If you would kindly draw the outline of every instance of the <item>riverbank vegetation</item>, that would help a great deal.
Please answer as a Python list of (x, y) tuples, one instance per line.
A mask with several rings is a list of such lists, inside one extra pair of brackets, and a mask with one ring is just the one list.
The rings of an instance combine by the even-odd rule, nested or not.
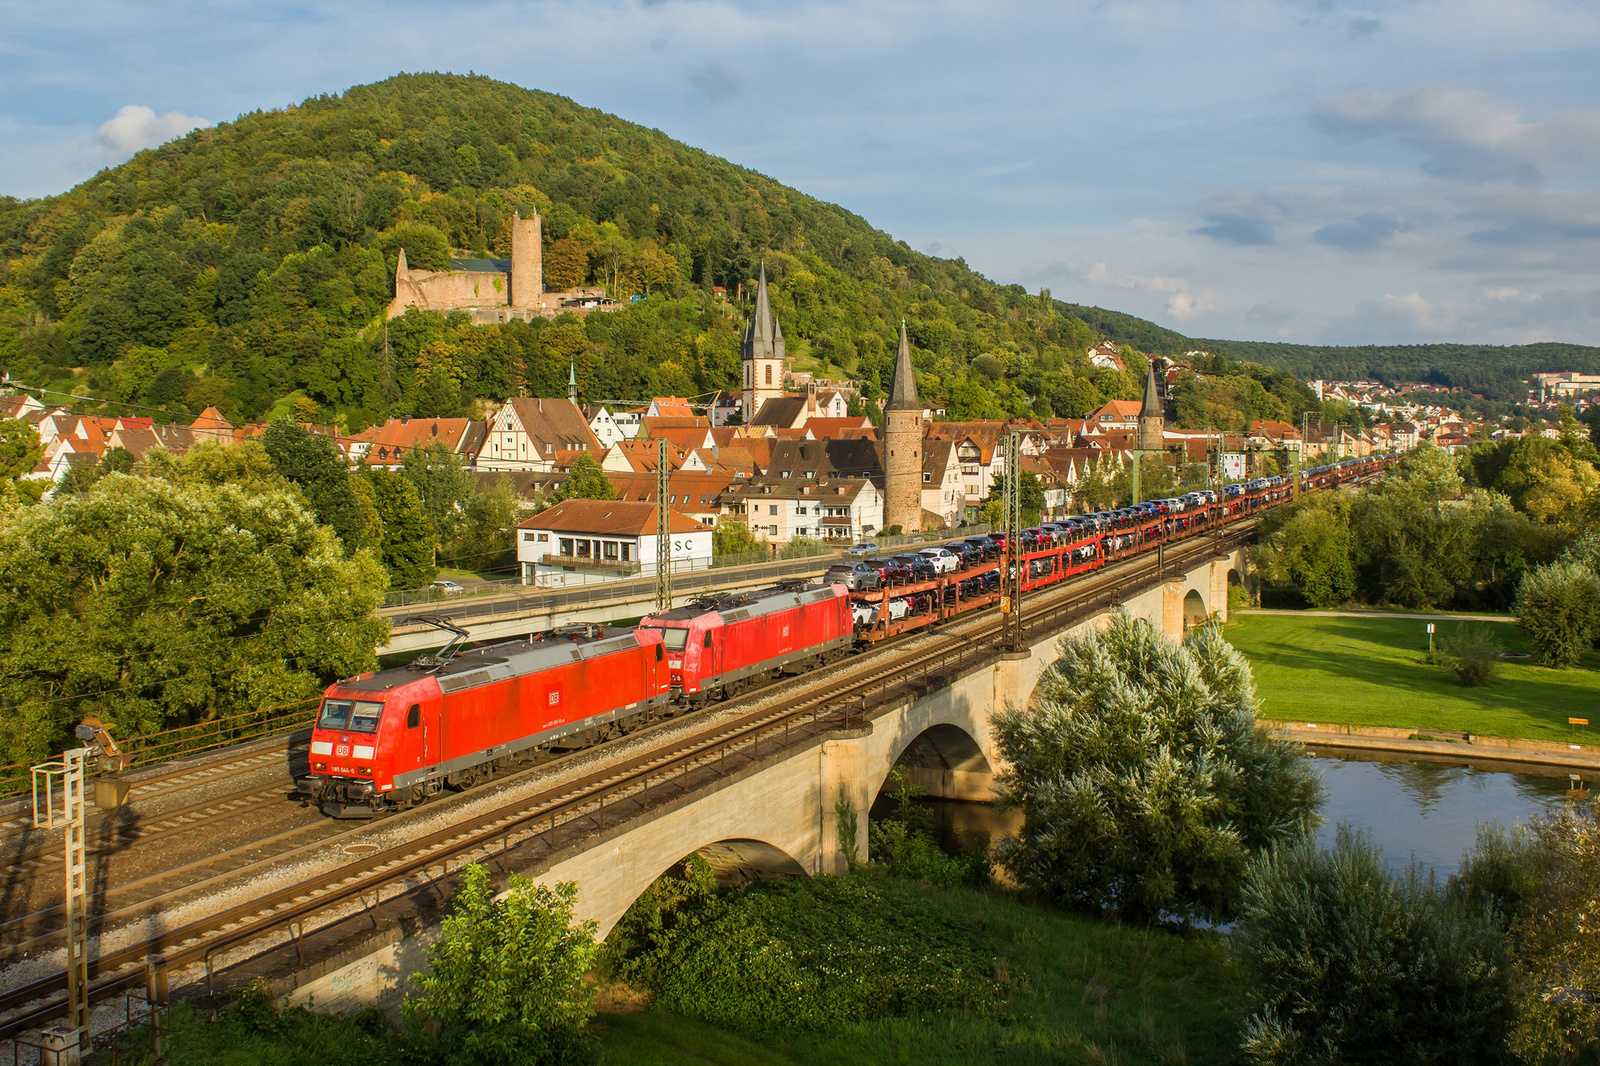
[[(998, 850), (1000, 880), (990, 877), (990, 854), (937, 852), (906, 775), (895, 776), (868, 834), (880, 851), (845, 874), (745, 881), (693, 854), (644, 891), (597, 951), (591, 925), (574, 919), (575, 886), (538, 887), (514, 877), (499, 901), (483, 868), (469, 868), (399, 1029), (373, 1013), (340, 1020), (272, 1008), (257, 991), (213, 1022), (180, 1007), (170, 1037), (171, 1062), (307, 1063), (338, 1039), (376, 1065), (451, 1066), (491, 1062), (677, 1064), (747, 1063), (1094, 1064), (1416, 1062), (1590, 1066), (1600, 1014), (1600, 941), (1590, 927), (1600, 901), (1591, 873), (1600, 854), (1600, 829), (1587, 805), (1512, 835), (1485, 833), (1457, 876), (1444, 886), (1415, 869), (1397, 878), (1366, 840), (1345, 830), (1326, 852), (1309, 839), (1320, 796), (1291, 748), (1246, 728), (1256, 706), (1248, 666), (1211, 631), (1191, 635), (1183, 647), (1124, 617), (1106, 632), (1071, 640), (1047, 675), (1039, 729), (1024, 729), (1024, 711), (1000, 719), (1006, 750), (1020, 768), (1000, 782), (1028, 829)], [(1121, 779), (1142, 780), (1149, 810), (1139, 814), (1118, 799)], [(857, 814), (841, 794), (839, 843), (854, 842)], [(1102, 866), (1123, 889), (1096, 888), (1094, 878), (1058, 876)], [(1115, 717), (1106, 705), (1115, 691), (1140, 713)], [(1238, 919), (1237, 932), (1197, 927), (1197, 919)], [(1098, 823), (1084, 811), (1109, 804), (1115, 817)], [(1076, 707), (1091, 721), (1086, 733), (1070, 720)]]

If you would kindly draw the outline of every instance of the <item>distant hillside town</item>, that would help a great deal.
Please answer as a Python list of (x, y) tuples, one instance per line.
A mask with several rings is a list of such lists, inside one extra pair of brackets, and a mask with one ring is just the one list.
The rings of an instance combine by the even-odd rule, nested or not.
[[(946, 420), (944, 410), (919, 399), (908, 335), (902, 327), (882, 419), (866, 416), (856, 385), (793, 373), (762, 269), (742, 335), (742, 392), (695, 398), (659, 396), (637, 406), (580, 404), (576, 376), (569, 372), (568, 396), (506, 397), (480, 418), (393, 418), (356, 433), (307, 422), (307, 429), (332, 441), (352, 467), (399, 468), (410, 453), (441, 444), (482, 482), (507, 478), (528, 512), (516, 549), (525, 582), (566, 567), (639, 568), (645, 539), (654, 535), (660, 442), (667, 442), (668, 498), (674, 529), (686, 535), (736, 522), (773, 551), (800, 540), (843, 545), (889, 534), (952, 528), (981, 520), (985, 503), (1005, 475), (1005, 438), (1019, 431), (1022, 470), (1041, 484), (1044, 518), (1108, 506), (1136, 456), (1154, 457), (1178, 485), (1234, 481), (1314, 463), (1433, 444), (1454, 452), (1477, 441), (1536, 432), (1559, 436), (1559, 425), (1462, 413), (1459, 394), (1418, 385), (1316, 380), (1309, 385), (1320, 401), (1340, 401), (1364, 416), (1348, 425), (1257, 419), (1242, 432), (1176, 427), (1170, 413), (1173, 391), (1209, 353), (1150, 357), (1141, 400), (1109, 400), (1079, 418)], [(134, 463), (160, 449), (177, 456), (206, 441), (230, 447), (262, 435), (265, 423), (234, 424), (212, 406), (187, 425), (158, 423), (148, 416), (76, 413), (20, 391), (0, 397), (0, 418), (20, 420), (37, 433), (43, 455), (28, 476), (59, 484), (76, 465), (97, 464), (119, 449)], [(1538, 373), (1528, 407), (1571, 405), (1585, 413), (1600, 377)], [(598, 466), (615, 491), (615, 499), (546, 508), (584, 456)], [(460, 299), (471, 271), (422, 278), (395, 298), (435, 303)], [(543, 313), (536, 294), (518, 299), (516, 252), (509, 279), (495, 275), (509, 295), (505, 313)], [(1102, 342), (1084, 353), (1095, 366), (1124, 371), (1123, 349)], [(696, 550), (710, 557), (710, 535), (692, 538)]]

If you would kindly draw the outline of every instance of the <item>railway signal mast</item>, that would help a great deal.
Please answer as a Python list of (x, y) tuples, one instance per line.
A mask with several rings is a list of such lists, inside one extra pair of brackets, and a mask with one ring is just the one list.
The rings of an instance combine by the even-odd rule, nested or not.
[(668, 453), (668, 441), (663, 438), (658, 441), (656, 557), (656, 610), (663, 612), (672, 609), (672, 587), (671, 570), (669, 492), (670, 483)]
[[(66, 750), (60, 758), (31, 766), (34, 827), (48, 830), (62, 824), (64, 835), (65, 900), (63, 909), (66, 930), (67, 1028), (76, 1031), (80, 1047), (88, 1035), (87, 914), (88, 907), (85, 841), (85, 763), (102, 752), (96, 743), (97, 728), (86, 722), (77, 726), (76, 737), (87, 745)], [(57, 792), (60, 796), (60, 814), (57, 810)]]
[(1014, 430), (1007, 434), (1005, 445), (1003, 510), (1006, 539), (1004, 579), (1001, 602), (1003, 618), (1002, 642), (1007, 650), (1015, 652), (1022, 649), (1021, 616), (1022, 567), (1021, 536), (1023, 528), (1021, 517), (1021, 433)]

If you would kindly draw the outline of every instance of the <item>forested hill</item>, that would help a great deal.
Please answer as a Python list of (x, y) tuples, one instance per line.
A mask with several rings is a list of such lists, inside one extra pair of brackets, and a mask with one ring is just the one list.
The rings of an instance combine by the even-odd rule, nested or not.
[[(696, 396), (738, 385), (738, 331), (746, 308), (712, 298), (713, 285), (737, 294), (765, 261), (795, 367), (862, 378), (869, 396), (887, 384), (895, 331), (903, 318), (911, 331), (922, 393), (957, 417), (1080, 415), (1109, 397), (1136, 398), (1144, 360), (1130, 352), (1126, 373), (1088, 367), (1083, 350), (1104, 337), (1146, 352), (1182, 352), (1196, 343), (1131, 315), (1068, 304), (984, 279), (963, 263), (919, 254), (850, 213), (653, 131), (556, 96), (473, 76), (402, 75), (278, 111), (253, 113), (143, 153), (59, 196), (27, 201), (0, 198), (0, 366), (18, 381), (101, 398), (115, 409), (186, 420), (211, 403), (238, 421), (295, 411), (354, 429), (392, 415), (456, 415), (515, 392), (562, 395), (573, 362), (585, 401), (635, 400), (660, 393)], [(453, 257), (505, 256), (513, 211), (544, 215), (546, 281), (552, 289), (598, 283), (619, 299), (646, 298), (618, 312), (483, 327), (416, 311), (384, 327), (398, 249), (414, 267), (439, 268)], [(1284, 375), (1246, 368), (1234, 386), (1211, 383), (1204, 414), (1216, 425), (1294, 414), (1315, 402)], [(1207, 341), (1214, 349), (1287, 366), (1287, 346), (1265, 346), (1254, 356)]]
[[(253, 113), (150, 150), (58, 197), (0, 201), (0, 363), (20, 382), (44, 382), (182, 418), (214, 402), (233, 418), (258, 418), (309, 401), (352, 428), (392, 414), (459, 414), (480, 398), (530, 392), (561, 395), (573, 360), (586, 401), (703, 394), (738, 383), (738, 334), (743, 308), (711, 300), (712, 285), (736, 293), (764, 260), (774, 283), (774, 303), (797, 364), (886, 384), (895, 331), (903, 317), (912, 331), (923, 389), (961, 415), (1080, 413), (1108, 395), (1136, 396), (1134, 375), (1091, 371), (1081, 353), (1101, 336), (1066, 306), (981, 277), (962, 263), (919, 254), (847, 212), (653, 131), (559, 97), (474, 76), (403, 75), (278, 111)], [(510, 215), (537, 209), (544, 217), (546, 280), (552, 289), (588, 282), (646, 301), (615, 313), (480, 328), (418, 312), (382, 327), (399, 247), (413, 267), (442, 267), (451, 256), (506, 255)]]
[(1558, 343), (1500, 346), (1461, 344), (1433, 344), (1402, 346), (1325, 346), (1217, 340), (1196, 340), (1185, 343), (1224, 357), (1261, 363), (1286, 371), (1302, 379), (1413, 381), (1468, 388), (1494, 399), (1515, 401), (1525, 396), (1527, 375), (1542, 371), (1574, 371), (1600, 374), (1600, 347)]

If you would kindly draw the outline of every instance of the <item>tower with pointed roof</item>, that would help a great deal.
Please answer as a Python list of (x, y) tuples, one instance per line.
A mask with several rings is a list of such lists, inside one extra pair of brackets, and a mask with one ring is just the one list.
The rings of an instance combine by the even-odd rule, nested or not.
[(922, 453), (924, 442), (923, 406), (918, 397), (907, 334), (903, 321), (888, 403), (885, 408), (884, 438), (885, 498), (885, 528), (898, 526), (906, 533), (919, 532), (922, 527)]
[(742, 346), (743, 389), (741, 411), (743, 424), (750, 426), (764, 401), (783, 396), (785, 344), (780, 325), (772, 312), (763, 261), (760, 272), (753, 315), (745, 331)]
[(1164, 406), (1159, 394), (1153, 362), (1149, 370), (1138, 420), (1137, 447), (1140, 451), (1159, 452), (1164, 449)]

